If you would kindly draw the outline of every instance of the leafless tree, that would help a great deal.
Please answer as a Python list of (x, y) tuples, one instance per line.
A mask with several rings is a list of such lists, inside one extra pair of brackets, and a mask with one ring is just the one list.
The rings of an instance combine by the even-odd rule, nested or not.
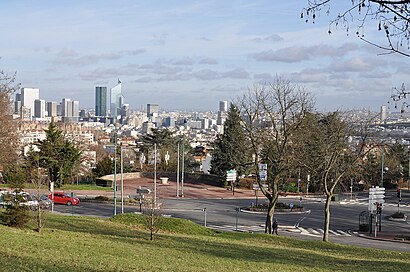
[[(318, 17), (322, 13), (330, 14), (335, 9), (340, 7), (340, 11), (337, 16), (330, 21), (328, 33), (331, 34), (332, 29), (342, 26), (350, 33), (352, 29), (359, 38), (365, 42), (384, 50), (386, 54), (393, 53), (397, 53), (410, 58), (410, 32), (409, 28), (410, 20), (410, 0), (353, 0), (347, 1), (323, 0), (307, 0), (307, 6), (302, 10), (301, 17), (307, 22), (312, 21), (314, 24)], [(382, 32), (386, 37), (386, 44), (381, 44), (367, 39), (365, 33), (365, 27), (370, 24), (377, 30)]]
[(158, 224), (161, 218), (161, 211), (160, 207), (156, 201), (154, 195), (152, 194), (146, 194), (144, 200), (143, 199), (144, 208), (143, 213), (145, 217), (146, 223), (146, 225), (150, 233), (150, 240), (154, 240), (154, 236), (158, 231), (159, 229)]
[[(328, 241), (329, 228), (330, 224), (330, 205), (335, 190), (343, 181), (350, 180), (350, 178), (358, 168), (358, 164), (364, 157), (369, 150), (366, 146), (369, 124), (368, 122), (362, 122), (362, 124), (354, 127), (354, 133), (350, 124), (343, 120), (339, 112), (324, 114), (308, 114), (300, 128), (299, 133), (296, 133), (295, 142), (299, 150), (298, 159), (314, 179), (318, 181), (323, 189), (326, 199), (324, 210), (325, 214), (323, 241)], [(356, 134), (355, 138), (350, 137)]]
[(0, 70), (0, 171), (7, 164), (16, 160), (18, 154), (16, 153), (18, 140), (17, 133), (17, 121), (13, 120), (12, 113), (12, 109), (11, 96), (18, 88), (18, 84), (15, 83), (15, 75), (8, 75), (5, 71)]
[[(275, 206), (278, 200), (279, 190), (278, 185), (281, 180), (288, 177), (290, 161), (293, 160), (291, 136), (297, 129), (301, 123), (305, 114), (313, 109), (314, 102), (311, 96), (303, 88), (299, 87), (284, 79), (277, 78), (275, 82), (265, 86), (256, 86), (238, 100), (237, 106), (241, 113), (243, 121), (245, 132), (250, 141), (252, 151), (256, 158), (253, 163), (257, 178), (256, 179), (262, 192), (269, 201), (265, 227), (265, 233), (272, 233), (272, 225)], [(268, 180), (267, 178), (268, 189), (263, 188), (258, 168), (258, 163), (264, 163), (268, 165)]]

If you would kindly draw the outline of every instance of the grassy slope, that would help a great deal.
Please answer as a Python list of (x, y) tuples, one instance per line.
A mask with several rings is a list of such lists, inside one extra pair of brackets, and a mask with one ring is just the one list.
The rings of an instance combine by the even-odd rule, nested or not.
[(256, 234), (232, 233), (216, 233), (185, 220), (164, 219), (159, 223), (162, 229), (153, 242), (148, 240), (149, 234), (142, 228), (143, 220), (138, 216), (119, 216), (112, 220), (83, 217), (70, 217), (58, 215), (49, 215), (47, 226), (41, 234), (35, 232), (30, 229), (16, 229), (0, 226), (0, 271), (7, 271), (376, 271), (410, 271), (410, 254), (369, 249), (356, 248), (328, 243), (295, 240), (290, 238)]

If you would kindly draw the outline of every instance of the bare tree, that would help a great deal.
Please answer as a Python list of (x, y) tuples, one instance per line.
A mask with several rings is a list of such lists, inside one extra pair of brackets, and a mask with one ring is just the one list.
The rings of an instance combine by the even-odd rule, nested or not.
[(158, 225), (159, 221), (161, 218), (161, 213), (160, 206), (156, 202), (153, 194), (147, 194), (149, 195), (145, 195), (144, 202), (143, 201), (144, 206), (144, 210), (143, 213), (145, 217), (146, 223), (146, 225), (150, 233), (150, 238), (151, 242), (154, 238), (154, 235), (158, 232), (159, 228)]
[(13, 120), (12, 113), (12, 109), (11, 96), (18, 88), (18, 84), (15, 84), (15, 75), (9, 75), (0, 69), (0, 170), (4, 168), (5, 165), (11, 162), (15, 162), (18, 154), (16, 153), (18, 140), (17, 133), (17, 121)]
[(348, 137), (354, 134), (347, 122), (343, 121), (339, 112), (335, 112), (327, 114), (308, 114), (300, 127), (300, 131), (294, 139), (299, 150), (298, 159), (314, 179), (319, 181), (325, 195), (326, 199), (324, 210), (325, 214), (323, 241), (328, 241), (329, 228), (330, 224), (330, 205), (335, 190), (343, 181), (350, 180), (349, 178), (354, 172), (358, 168), (358, 164), (369, 150), (366, 148), (367, 132), (368, 125), (363, 124), (355, 128), (358, 135), (356, 138)]
[[(409, 42), (410, 36), (409, 23), (410, 25), (410, 0), (359, 0), (341, 1), (323, 0), (308, 0), (307, 5), (301, 13), (301, 17), (307, 21), (311, 20), (314, 24), (318, 16), (322, 13), (330, 14), (333, 9), (342, 5), (341, 10), (335, 18), (331, 19), (328, 32), (330, 34), (334, 28), (341, 26), (345, 28), (348, 34), (352, 28), (356, 35), (362, 40), (370, 44), (386, 51), (387, 54), (392, 53), (397, 53), (410, 58)], [(374, 28), (383, 33), (386, 37), (386, 44), (381, 44), (367, 39), (365, 33), (365, 26), (371, 24)]]
[[(275, 82), (265, 86), (256, 86), (236, 102), (242, 116), (245, 132), (250, 141), (252, 151), (256, 158), (253, 163), (256, 174), (256, 180), (262, 192), (269, 202), (265, 226), (265, 233), (272, 234), (272, 225), (275, 206), (278, 200), (279, 190), (278, 185), (281, 180), (289, 176), (289, 170), (290, 161), (293, 160), (291, 136), (298, 128), (302, 121), (305, 114), (312, 109), (314, 104), (311, 96), (302, 88), (292, 84), (288, 81), (277, 77)], [(258, 168), (258, 163), (266, 163), (268, 166), (268, 190), (263, 187)]]

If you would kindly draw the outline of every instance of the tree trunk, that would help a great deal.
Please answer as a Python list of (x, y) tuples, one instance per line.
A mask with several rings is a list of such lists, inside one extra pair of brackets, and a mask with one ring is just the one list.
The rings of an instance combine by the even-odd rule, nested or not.
[(325, 212), (324, 232), (323, 235), (323, 241), (327, 242), (329, 237), (330, 216), (330, 206), (332, 195), (331, 193), (327, 194), (326, 195)]
[(274, 212), (278, 198), (277, 196), (275, 197), (269, 198), (269, 202), (266, 219), (265, 224), (265, 233), (272, 234), (273, 232), (272, 224), (273, 220)]

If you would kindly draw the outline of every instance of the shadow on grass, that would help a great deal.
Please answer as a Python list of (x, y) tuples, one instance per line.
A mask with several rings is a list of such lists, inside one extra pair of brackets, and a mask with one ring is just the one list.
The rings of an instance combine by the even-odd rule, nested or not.
[[(401, 261), (397, 259), (397, 252), (394, 259), (390, 259), (390, 254), (377, 257), (372, 254), (376, 251), (358, 248), (348, 247), (322, 242), (294, 242), (293, 239), (287, 238), (267, 236), (270, 243), (269, 246), (263, 237), (261, 240), (244, 237), (236, 241), (230, 242), (228, 237), (232, 235), (213, 238), (163, 235), (158, 235), (156, 239), (157, 246), (163, 250), (166, 248), (173, 250), (177, 250), (181, 255), (188, 254), (196, 254), (213, 258), (220, 258), (224, 259), (229, 263), (235, 261), (253, 263), (253, 268), (262, 267), (277, 266), (282, 267), (291, 266), (291, 265), (304, 267), (310, 270), (347, 271), (374, 271), (376, 267), (378, 271), (410, 271), (410, 264), (404, 257)], [(119, 239), (110, 236), (109, 239), (119, 242)], [(121, 242), (133, 243), (135, 242), (121, 239)], [(145, 243), (153, 243), (146, 240)], [(242, 234), (237, 234), (237, 236), (242, 236)]]

